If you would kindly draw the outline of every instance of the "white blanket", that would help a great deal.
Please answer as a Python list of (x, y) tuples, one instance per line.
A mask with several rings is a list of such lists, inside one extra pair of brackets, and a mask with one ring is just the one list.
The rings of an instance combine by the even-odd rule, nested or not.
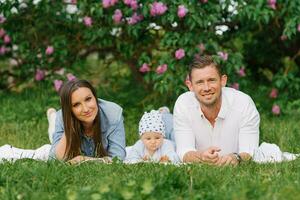
[(279, 147), (275, 144), (267, 143), (263, 142), (259, 147), (259, 148), (254, 151), (253, 157), (253, 161), (259, 163), (271, 163), (287, 161), (295, 160), (296, 158), (300, 156), (300, 154), (295, 154), (287, 152), (282, 152)]
[(7, 160), (8, 161), (13, 161), (13, 162), (19, 159), (29, 158), (37, 160), (47, 161), (48, 159), (51, 146), (50, 144), (46, 144), (37, 149), (33, 150), (34, 149), (22, 149), (14, 147), (10, 145), (7, 144), (0, 147), (0, 162)]
[[(34, 159), (37, 160), (47, 161), (48, 159), (51, 146), (50, 144), (46, 144), (35, 150), (25, 149), (19, 149), (7, 144), (0, 147), (0, 163), (5, 160), (10, 161), (15, 161), (19, 159), (28, 158)], [(257, 163), (271, 163), (287, 161), (295, 160), (296, 158), (300, 157), (300, 154), (295, 154), (286, 152), (282, 152), (279, 147), (275, 144), (265, 143), (264, 141), (259, 147), (259, 148), (254, 151), (253, 157), (253, 161)], [(130, 151), (130, 146), (126, 148), (126, 152)]]

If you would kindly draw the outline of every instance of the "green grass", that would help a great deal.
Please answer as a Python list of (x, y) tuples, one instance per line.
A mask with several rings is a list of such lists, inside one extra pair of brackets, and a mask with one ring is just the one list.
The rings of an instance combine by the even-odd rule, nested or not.
[(228, 167), (221, 168), (202, 165), (186, 165), (178, 167), (169, 165), (147, 164), (130, 165), (114, 164), (110, 165), (91, 163), (87, 163), (77, 166), (70, 166), (57, 162), (44, 163), (35, 161), (28, 160), (26, 161), (19, 161), (14, 164), (8, 164), (0, 165), (1, 175), (0, 184), (0, 191), (3, 199), (117, 199), (299, 199), (300, 195), (299, 186), (298, 188), (300, 178), (299, 169), (299, 160), (289, 163), (266, 165), (257, 165), (253, 163), (246, 163), (236, 168)]
[[(11, 163), (0, 164), (0, 199), (140, 199), (300, 199), (300, 191), (299, 187), (300, 177), (300, 159), (287, 163), (258, 165), (252, 162), (244, 163), (237, 167), (215, 167), (204, 165), (184, 165), (180, 166), (151, 164), (126, 165), (118, 163), (108, 164), (86, 163), (76, 166), (71, 166), (57, 161), (41, 162), (27, 159)], [(52, 90), (51, 85), (41, 84), (37, 87), (26, 90), (21, 93), (0, 93), (0, 145), (9, 144), (23, 148), (36, 148), (48, 142), (47, 129), (47, 121), (45, 113), (48, 107), (59, 108), (59, 100), (57, 94)], [(261, 121), (261, 141), (276, 143), (285, 151), (300, 152), (300, 128), (298, 124), (300, 118), (299, 114), (277, 117), (262, 114)], [(104, 92), (100, 87), (99, 91), (102, 98), (115, 101), (124, 107), (125, 127), (127, 144), (131, 145), (138, 139), (137, 124), (144, 110), (155, 105), (149, 105), (145, 107), (139, 103), (139, 99), (129, 100), (129, 93), (133, 91), (128, 91), (127, 96), (123, 93)]]

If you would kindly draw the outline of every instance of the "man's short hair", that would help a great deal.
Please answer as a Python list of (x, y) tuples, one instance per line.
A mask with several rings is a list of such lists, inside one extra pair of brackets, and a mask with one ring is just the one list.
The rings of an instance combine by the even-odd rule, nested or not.
[(202, 69), (208, 66), (214, 66), (220, 76), (222, 75), (222, 71), (220, 65), (215, 62), (212, 56), (208, 55), (204, 55), (202, 56), (198, 56), (194, 58), (192, 62), (189, 66), (189, 77), (191, 81), (191, 74), (193, 69)]

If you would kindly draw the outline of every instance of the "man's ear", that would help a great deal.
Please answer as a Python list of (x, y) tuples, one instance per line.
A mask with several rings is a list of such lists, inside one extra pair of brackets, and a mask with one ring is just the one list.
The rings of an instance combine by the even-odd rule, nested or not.
[(188, 90), (193, 91), (192, 84), (190, 80), (185, 80), (185, 85), (190, 89)]
[(222, 75), (221, 77), (221, 81), (222, 87), (225, 87), (227, 82), (227, 75)]

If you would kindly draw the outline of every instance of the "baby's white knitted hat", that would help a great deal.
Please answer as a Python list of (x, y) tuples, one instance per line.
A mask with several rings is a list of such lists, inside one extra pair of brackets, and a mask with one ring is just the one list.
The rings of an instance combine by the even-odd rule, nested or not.
[(162, 115), (159, 111), (153, 110), (149, 113), (145, 112), (141, 119), (139, 123), (139, 131), (140, 137), (143, 133), (148, 132), (154, 132), (161, 133), (165, 138), (165, 125), (162, 119)]

